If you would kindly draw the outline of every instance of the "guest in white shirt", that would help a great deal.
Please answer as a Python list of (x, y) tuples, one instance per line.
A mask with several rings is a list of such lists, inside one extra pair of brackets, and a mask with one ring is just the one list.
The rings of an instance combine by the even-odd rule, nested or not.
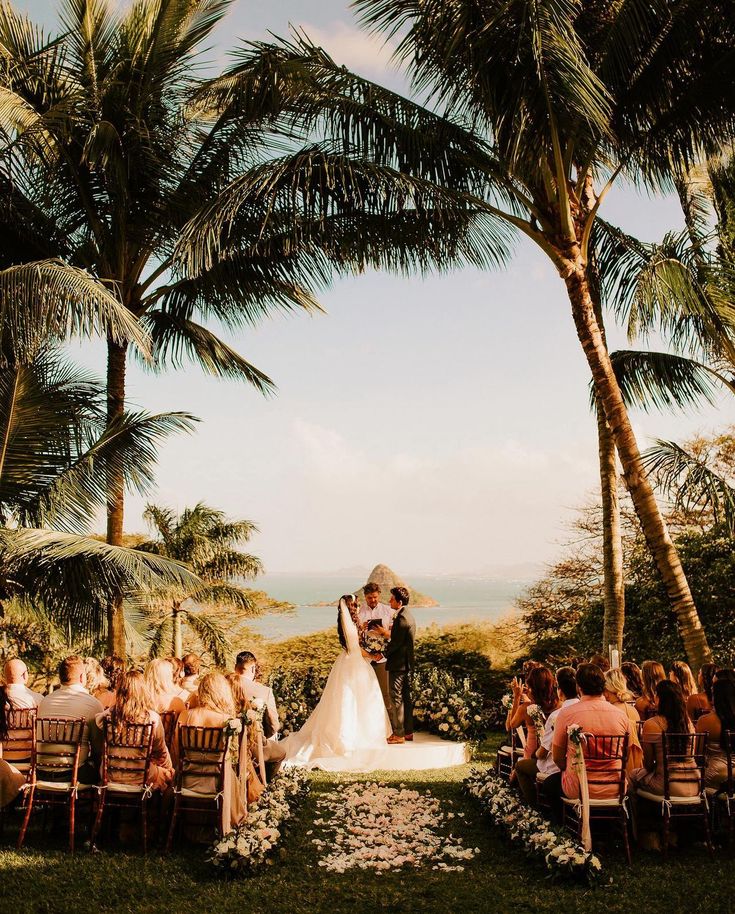
[(30, 709), (38, 706), (44, 696), (40, 693), (31, 690), (27, 685), (29, 677), (26, 664), (21, 660), (17, 658), (8, 661), (4, 668), (4, 676), (6, 684), (7, 701), (12, 709)]
[(250, 701), (264, 708), (263, 722), (264, 748), (263, 757), (265, 761), (268, 778), (272, 778), (278, 770), (285, 756), (285, 751), (278, 742), (278, 738), (281, 726), (277, 711), (277, 706), (273, 690), (263, 683), (257, 681), (259, 669), (255, 655), (249, 651), (241, 651), (236, 658), (235, 672), (239, 678), (239, 683), (244, 693)]
[(560, 803), (557, 798), (560, 794), (560, 786), (555, 789), (544, 791), (545, 785), (551, 787), (556, 779), (561, 780), (561, 771), (553, 760), (552, 753), (552, 746), (556, 721), (561, 710), (579, 702), (575, 670), (570, 667), (561, 667), (556, 674), (559, 697), (562, 702), (559, 708), (550, 714), (546, 722), (543, 736), (536, 754), (539, 786), (552, 803), (552, 808), (555, 814), (561, 815)]
[[(101, 748), (101, 733), (94, 723), (95, 717), (105, 709), (100, 701), (91, 695), (85, 687), (86, 671), (82, 657), (73, 655), (62, 661), (58, 670), (61, 684), (59, 688), (43, 698), (38, 707), (37, 718), (84, 718), (86, 722), (80, 758), (79, 781), (85, 783), (93, 783), (97, 778), (97, 771), (89, 756), (90, 742), (93, 754), (99, 757)], [(52, 746), (46, 746), (45, 751), (53, 751)]]

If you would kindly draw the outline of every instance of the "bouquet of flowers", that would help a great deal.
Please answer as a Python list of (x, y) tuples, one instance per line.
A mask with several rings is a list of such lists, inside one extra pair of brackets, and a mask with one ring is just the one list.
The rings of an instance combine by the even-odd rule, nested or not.
[(239, 738), (243, 728), (242, 721), (238, 718), (231, 718), (226, 721), (223, 727), (225, 735), (230, 737), (229, 750), (229, 756), (232, 766), (236, 768), (239, 757)]
[(501, 702), (502, 706), (507, 712), (511, 709), (513, 705), (513, 697), (509, 692), (503, 695)]
[(540, 743), (544, 733), (545, 725), (545, 719), (541, 708), (536, 704), (532, 704), (527, 707), (526, 713), (533, 723), (536, 731), (538, 742)]
[(365, 651), (372, 654), (383, 654), (390, 640), (377, 631), (368, 628), (363, 635), (362, 644)]

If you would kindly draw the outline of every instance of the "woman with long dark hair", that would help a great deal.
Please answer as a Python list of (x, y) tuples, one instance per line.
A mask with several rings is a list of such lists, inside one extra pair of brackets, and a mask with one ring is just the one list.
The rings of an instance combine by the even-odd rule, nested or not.
[[(698, 733), (708, 734), (707, 749), (707, 762), (705, 774), (705, 787), (719, 789), (727, 778), (727, 765), (725, 741), (723, 734), (729, 731), (735, 736), (735, 684), (730, 678), (718, 677), (713, 684), (713, 699), (714, 709), (699, 718), (696, 727)], [(735, 750), (733, 745), (730, 750)]]
[[(645, 722), (642, 730), (643, 767), (632, 771), (631, 778), (635, 786), (657, 795), (664, 796), (663, 733), (670, 735), (669, 743), (670, 751), (675, 754), (683, 752), (685, 740), (677, 739), (675, 735), (690, 734), (695, 730), (686, 711), (685, 700), (681, 689), (677, 683), (664, 679), (656, 685), (657, 713)], [(671, 783), (671, 795), (685, 797), (696, 796), (701, 792), (693, 757), (669, 765), (670, 772), (675, 771), (679, 777), (682, 771), (693, 769), (691, 780), (686, 781), (678, 780)]]
[(621, 664), (620, 669), (626, 681), (628, 689), (633, 697), (633, 702), (641, 697), (643, 693), (643, 683), (641, 669), (635, 662), (627, 661)]
[(641, 696), (635, 703), (635, 708), (641, 719), (645, 721), (657, 714), (657, 684), (666, 679), (666, 673), (662, 664), (656, 661), (646, 660), (643, 664), (641, 672), (642, 676), (642, 691)]
[(2, 744), (7, 739), (8, 733), (7, 713), (10, 708), (6, 686), (0, 685), (0, 808), (4, 807), (15, 799), (26, 779), (24, 774), (2, 758)]
[[(538, 665), (529, 670), (526, 679), (526, 688), (530, 701), (522, 705), (522, 715), (520, 719), (526, 730), (527, 735), (523, 759), (519, 760), (513, 771), (519, 787), (527, 802), (533, 804), (536, 800), (535, 782), (538, 769), (536, 758), (536, 752), (540, 744), (540, 738), (549, 715), (559, 707), (560, 703), (555, 676), (546, 666)], [(538, 709), (535, 721), (528, 711), (535, 705)]]

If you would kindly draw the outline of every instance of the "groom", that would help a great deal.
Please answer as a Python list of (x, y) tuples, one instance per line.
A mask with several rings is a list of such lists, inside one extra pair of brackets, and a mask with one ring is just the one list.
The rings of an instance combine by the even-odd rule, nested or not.
[(390, 744), (398, 744), (413, 740), (413, 708), (411, 690), (411, 673), (414, 666), (414, 644), (416, 628), (414, 617), (408, 608), (409, 592), (405, 587), (392, 587), (390, 606), (396, 612), (391, 632), (391, 638), (386, 650), (386, 665), (389, 682), (390, 704), (389, 711), (393, 732), (386, 742)]

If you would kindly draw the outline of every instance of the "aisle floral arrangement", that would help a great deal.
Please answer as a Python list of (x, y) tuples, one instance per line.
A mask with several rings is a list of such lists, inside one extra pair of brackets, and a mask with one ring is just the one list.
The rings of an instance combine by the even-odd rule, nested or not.
[(594, 853), (586, 852), (580, 843), (557, 829), (539, 813), (525, 804), (507, 784), (490, 771), (473, 770), (465, 782), (465, 791), (480, 803), (483, 810), (495, 824), (503, 829), (511, 841), (523, 847), (528, 855), (543, 861), (553, 876), (591, 881), (599, 875), (603, 865)]
[(215, 843), (211, 848), (208, 860), (214, 867), (232, 874), (250, 875), (264, 865), (272, 863), (273, 854), (282, 838), (285, 826), (308, 792), (308, 777), (304, 769), (285, 769), (270, 783), (257, 802), (249, 807), (247, 820)]
[(317, 704), (323, 691), (327, 675), (314, 669), (291, 671), (279, 669), (273, 671), (269, 679), (269, 684), (273, 690), (278, 702), (278, 713), (281, 724), (281, 734), (284, 738), (302, 727)]
[(462, 839), (451, 834), (451, 821), (464, 813), (444, 812), (441, 802), (427, 791), (421, 792), (402, 785), (397, 787), (375, 782), (355, 782), (336, 786), (334, 791), (319, 800), (319, 810), (330, 815), (315, 820), (315, 826), (321, 830), (321, 837), (312, 838), (312, 843), (323, 853), (318, 865), (330, 872), (343, 873), (350, 869), (385, 871), (393, 872), (424, 866), (443, 871), (464, 871), (464, 864), (479, 853), (479, 849), (463, 847)]
[(471, 680), (467, 678), (460, 679), (448, 672), (431, 667), (420, 667), (413, 677), (414, 716), (420, 727), (448, 740), (478, 742), (484, 738), (488, 728), (487, 717), (484, 710), (482, 695), (473, 689)]

